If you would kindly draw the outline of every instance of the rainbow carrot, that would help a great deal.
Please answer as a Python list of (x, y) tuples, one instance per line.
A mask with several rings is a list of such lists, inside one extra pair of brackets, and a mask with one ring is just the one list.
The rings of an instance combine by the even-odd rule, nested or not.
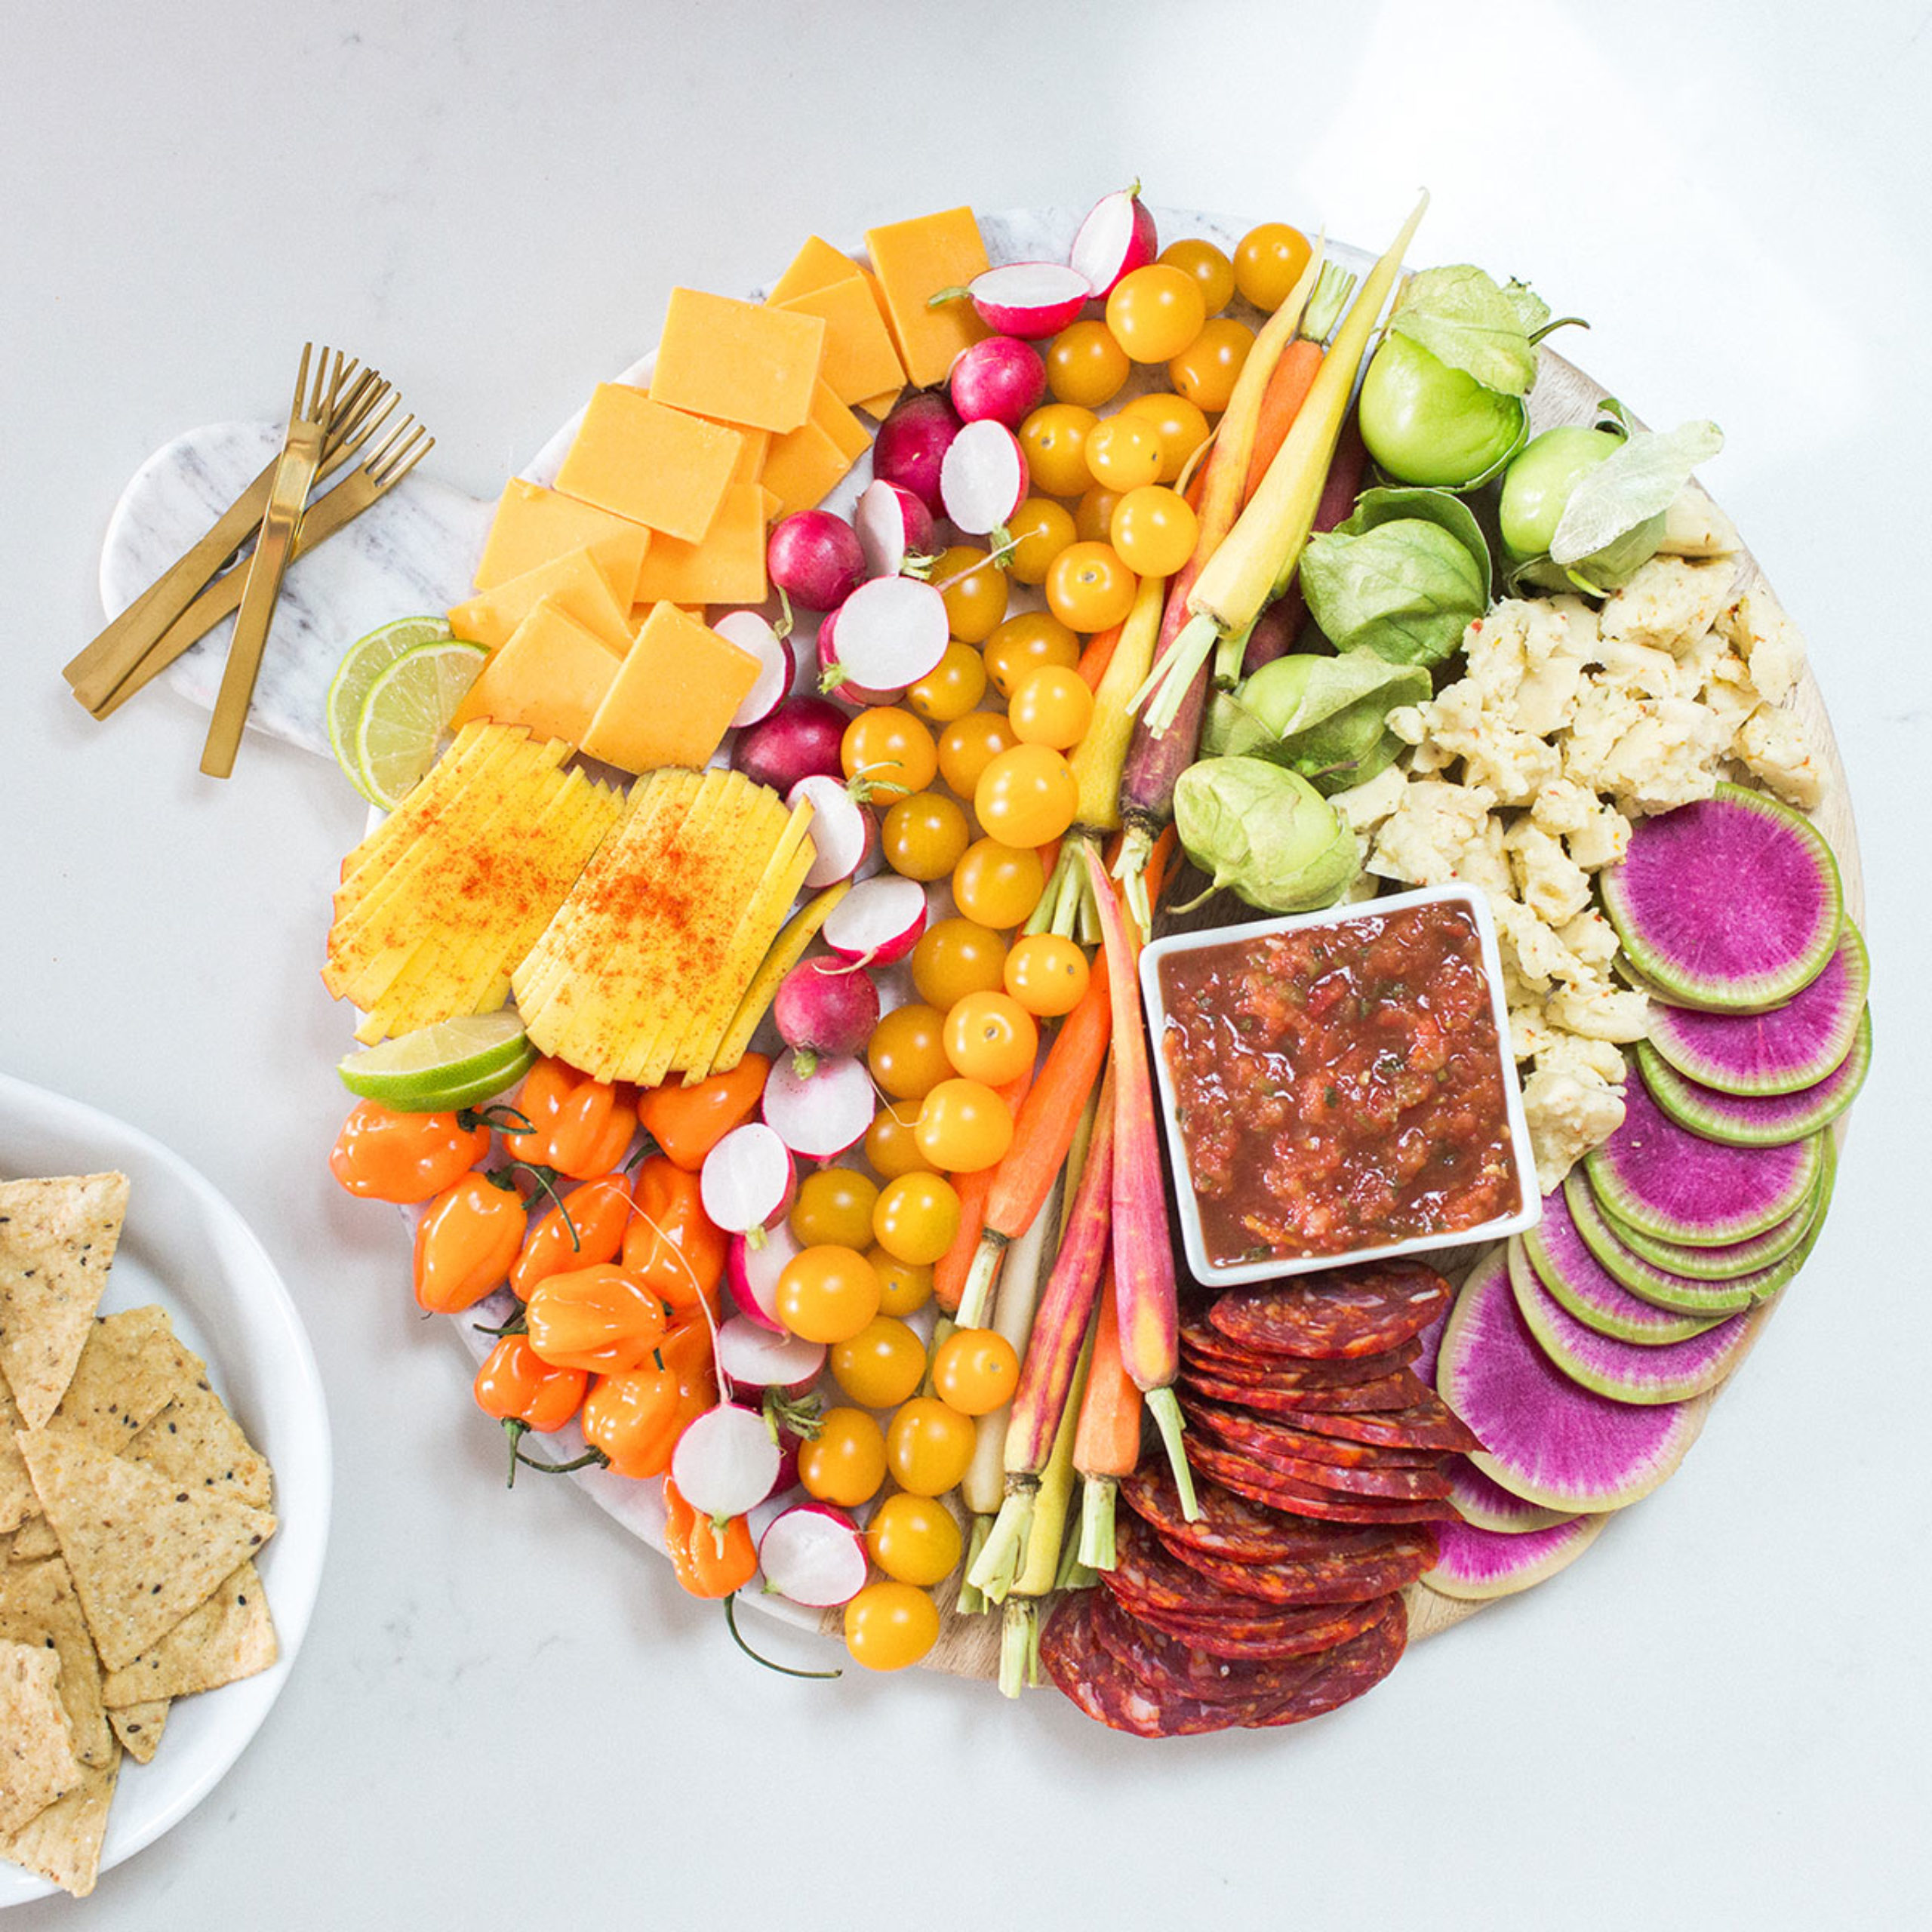
[(1074, 1445), (1073, 1465), (1082, 1478), (1083, 1491), (1078, 1561), (1094, 1570), (1111, 1570), (1115, 1567), (1114, 1516), (1118, 1480), (1137, 1467), (1141, 1448), (1143, 1398), (1121, 1361), (1115, 1277), (1110, 1264), (1104, 1271), (1095, 1316), (1093, 1346)]
[[(941, 1309), (949, 1314), (957, 1313), (985, 1223), (985, 1206), (998, 1170), (987, 1168), (949, 1177), (961, 1201), (960, 1226), (953, 1243), (934, 1268), (934, 1295)], [(1017, 1118), (1031, 1088), (1034, 1075), (1031, 1068), (1006, 1087), (996, 1091)]]

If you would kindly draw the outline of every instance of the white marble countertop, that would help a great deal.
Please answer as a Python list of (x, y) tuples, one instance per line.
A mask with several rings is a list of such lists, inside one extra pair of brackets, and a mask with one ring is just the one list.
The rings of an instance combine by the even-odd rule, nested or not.
[[(833, 1909), (842, 1924), (1485, 1927), (1901, 1926), (1932, 1918), (1926, 1832), (1925, 1240), (1918, 1216), (1931, 1032), (1912, 1004), (1928, 968), (1924, 772), (1932, 743), (1921, 481), (1932, 435), (1923, 368), (1932, 38), (1919, 0), (1798, 8), (1381, 4), (1294, 25), (1278, 4), (1045, 8), (996, 0), (945, 18), (910, 7), (325, 1), (287, 9), (197, 0), (186, 8), (6, 8), (0, 124), (8, 263), (0, 300), (6, 490), (0, 758), (12, 808), (0, 946), (0, 1064), (161, 1134), (227, 1191), (264, 1238), (306, 1315), (331, 1395), (338, 1463), (334, 1548), (309, 1640), (285, 1697), (233, 1774), (196, 1815), (104, 1880), (84, 1916), (102, 1927), (712, 1925)], [(1578, 358), (1655, 422), (1711, 414), (1730, 438), (1710, 478), (1808, 634), (1852, 775), (1869, 885), (1878, 1057), (1818, 1256), (1680, 1476), (1561, 1580), (1423, 1647), (1367, 1702), (1301, 1732), (1140, 1746), (1094, 1728), (1050, 1694), (1009, 1709), (986, 1688), (930, 1677), (793, 1683), (746, 1665), (703, 1608), (577, 1494), (501, 1488), (498, 1441), (468, 1408), (466, 1361), (413, 1312), (400, 1228), (327, 1180), (346, 1029), (316, 977), (331, 872), (363, 809), (328, 764), (251, 736), (227, 786), (197, 776), (202, 716), (158, 689), (97, 727), (68, 698), (57, 668), (94, 629), (100, 537), (122, 483), (154, 448), (194, 423), (279, 414), (294, 347), (310, 335), (377, 358), (439, 437), (432, 472), (485, 496), (652, 334), (672, 281), (733, 289), (774, 272), (801, 239), (970, 199), (989, 208), (1088, 198), (1137, 174), (1168, 204), (1254, 208), (1373, 241), (1426, 183), (1436, 197), (1419, 252), (1521, 275), (1597, 325)], [(58, 1900), (18, 1909), (21, 1930), (78, 1921)]]

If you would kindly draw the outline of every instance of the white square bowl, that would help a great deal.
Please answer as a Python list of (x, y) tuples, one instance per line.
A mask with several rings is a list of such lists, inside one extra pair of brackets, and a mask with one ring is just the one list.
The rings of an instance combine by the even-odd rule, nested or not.
[[(1519, 1084), (1512, 1054), (1501, 963), (1493, 919), (1484, 896), (1474, 888), (1451, 884), (1296, 915), (1171, 936), (1150, 944), (1141, 954), (1139, 968), (1143, 1004), (1149, 1020), (1168, 1146), (1175, 1175), (1185, 1253), (1195, 1279), (1206, 1287), (1232, 1287), (1379, 1259), (1487, 1244), (1536, 1225), (1541, 1217), (1542, 1204)], [(1174, 955), (1289, 932), (1334, 926), (1416, 906), (1454, 904), (1469, 911), (1477, 931), (1503, 1063), (1509, 1134), (1518, 1175), (1518, 1203), (1515, 1212), (1452, 1235), (1436, 1233), (1333, 1254), (1232, 1263), (1211, 1260), (1177, 1112), (1172, 1073), (1165, 1048), (1167, 1014), (1158, 974), (1161, 961)]]

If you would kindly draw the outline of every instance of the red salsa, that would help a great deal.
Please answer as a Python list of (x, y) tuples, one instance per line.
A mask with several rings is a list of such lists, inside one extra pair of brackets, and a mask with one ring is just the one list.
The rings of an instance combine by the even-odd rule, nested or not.
[(1507, 1214), (1518, 1204), (1519, 1183), (1509, 1138), (1504, 1064), (1475, 918), (1466, 907), (1436, 903), (1174, 953), (1158, 967), (1167, 1014), (1164, 1045), (1208, 1257), (1221, 1265), (1329, 1254), (1467, 1230)]

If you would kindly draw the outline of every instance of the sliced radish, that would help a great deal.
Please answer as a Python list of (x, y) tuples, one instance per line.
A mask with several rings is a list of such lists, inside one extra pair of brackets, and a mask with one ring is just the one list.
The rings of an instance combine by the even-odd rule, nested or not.
[(777, 1282), (784, 1268), (801, 1250), (788, 1223), (781, 1222), (768, 1229), (764, 1240), (755, 1247), (745, 1235), (733, 1235), (728, 1246), (727, 1275), (734, 1303), (743, 1318), (774, 1332), (786, 1332), (777, 1311)]
[(828, 946), (848, 961), (875, 965), (891, 964), (909, 952), (925, 929), (928, 911), (924, 888), (916, 881), (896, 875), (871, 879), (854, 887), (826, 918), (821, 934)]
[(767, 620), (756, 611), (741, 610), (728, 612), (711, 626), (718, 634), (756, 660), (759, 666), (757, 678), (730, 721), (732, 728), (743, 729), (768, 718), (786, 695), (795, 672), (795, 661), (789, 641), (779, 637)]
[(705, 1213), (721, 1231), (742, 1235), (755, 1247), (764, 1239), (766, 1229), (788, 1211), (796, 1185), (794, 1164), (785, 1142), (768, 1126), (749, 1122), (724, 1135), (706, 1155), (700, 1173), (700, 1199)]
[(891, 704), (903, 694), (903, 688), (880, 690), (864, 685), (854, 680), (838, 658), (837, 640), (840, 612), (828, 612), (820, 622), (817, 637), (817, 650), (821, 670), (820, 688), (822, 691), (835, 691), (842, 700), (860, 706)]
[(1079, 268), (1054, 263), (1030, 261), (1004, 265), (982, 272), (967, 288), (980, 318), (1001, 336), (1035, 340), (1054, 335), (1072, 321), (1094, 292)]
[(971, 535), (989, 535), (1000, 531), (1026, 495), (1028, 469), (1021, 445), (1009, 429), (999, 421), (982, 420), (965, 424), (949, 448), (942, 467), (942, 493), (946, 514), (959, 530)]
[(809, 509), (786, 516), (774, 528), (768, 543), (767, 570), (771, 583), (797, 605), (816, 612), (835, 611), (866, 577), (865, 558), (855, 531), (841, 517), (823, 509)]
[(758, 1545), (759, 1561), (769, 1589), (804, 1606), (823, 1608), (847, 1603), (864, 1586), (868, 1570), (865, 1540), (849, 1515), (834, 1507), (815, 1502), (797, 1505), (775, 1518), (765, 1530)]
[(918, 496), (900, 484), (876, 479), (861, 494), (854, 510), (854, 523), (870, 576), (894, 576), (900, 573), (909, 555), (929, 556), (937, 548), (933, 514)]
[(921, 391), (908, 396), (892, 409), (876, 433), (872, 454), (874, 476), (911, 491), (934, 515), (940, 512), (939, 470), (946, 449), (961, 425), (948, 400), (930, 391)]
[(756, 1410), (722, 1403), (695, 1418), (685, 1428), (672, 1452), (671, 1476), (678, 1491), (697, 1513), (722, 1521), (752, 1510), (771, 1494), (780, 1471), (781, 1454), (764, 1416)]
[(752, 1403), (761, 1401), (766, 1389), (775, 1389), (786, 1396), (801, 1396), (809, 1391), (825, 1365), (826, 1346), (782, 1331), (775, 1333), (740, 1315), (727, 1320), (719, 1328), (717, 1358), (736, 1399)]
[(821, 1055), (849, 1056), (861, 1051), (877, 1024), (881, 1011), (877, 988), (869, 976), (857, 965), (822, 955), (798, 963), (782, 979), (773, 1001), (772, 1017), (781, 1039), (793, 1050), (792, 1069), (802, 1079), (811, 1078)]
[(788, 1059), (775, 1060), (767, 1077), (761, 1106), (765, 1124), (800, 1156), (820, 1161), (834, 1159), (861, 1141), (875, 1112), (877, 1100), (865, 1062), (854, 1057), (820, 1057), (809, 1078), (798, 1075)]
[(786, 795), (786, 806), (795, 810), (802, 800), (813, 806), (811, 833), (817, 856), (804, 879), (805, 888), (814, 891), (852, 875), (876, 839), (875, 826), (869, 831), (871, 814), (853, 797), (842, 781), (823, 777), (811, 777), (801, 780)]
[(841, 749), (850, 718), (828, 700), (815, 695), (801, 694), (784, 698), (766, 717), (741, 732), (732, 749), (732, 764), (737, 772), (785, 795), (805, 778), (821, 776), (838, 779), (842, 773)]
[[(900, 691), (931, 672), (943, 657), (950, 634), (943, 596), (937, 587), (908, 576), (877, 577), (860, 587), (836, 612), (835, 654), (837, 675), (828, 672), (826, 689), (841, 688), (848, 678), (874, 691)], [(826, 648), (821, 638), (820, 656), (824, 658)]]
[(1126, 274), (1155, 260), (1159, 245), (1153, 217), (1138, 198), (1137, 184), (1106, 195), (1094, 205), (1078, 230), (1069, 253), (1069, 266), (1085, 280), (1093, 296), (1103, 300)]

